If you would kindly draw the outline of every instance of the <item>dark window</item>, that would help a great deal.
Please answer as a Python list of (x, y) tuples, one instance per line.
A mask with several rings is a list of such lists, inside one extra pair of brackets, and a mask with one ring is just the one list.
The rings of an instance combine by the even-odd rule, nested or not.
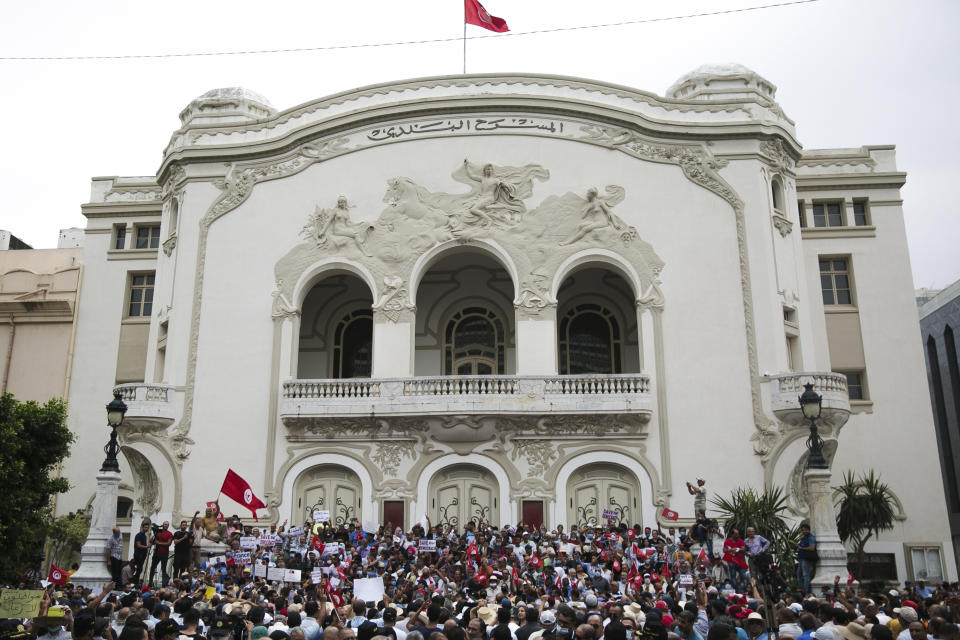
[(481, 307), (469, 307), (456, 312), (447, 323), (444, 334), (444, 370), (446, 375), (484, 375), (503, 374), (505, 369), (505, 341), (504, 323), (494, 311)]
[(140, 274), (131, 276), (131, 281), (128, 314), (131, 317), (150, 317), (152, 310), (152, 305), (154, 289), (154, 282), (155, 276), (152, 274)]
[(940, 436), (940, 449), (944, 457), (943, 464), (947, 477), (948, 493), (952, 512), (960, 511), (960, 489), (957, 484), (957, 470), (952, 448), (950, 431), (936, 341), (933, 336), (929, 336), (926, 343), (927, 363), (930, 374), (929, 381), (933, 398), (935, 424)]
[(868, 225), (867, 205), (865, 201), (853, 201), (853, 207), (854, 221), (856, 226), (864, 226)]
[(559, 330), (560, 371), (561, 375), (586, 374), (601, 374), (622, 373), (621, 339), (619, 325), (613, 314), (606, 308), (596, 304), (582, 304), (575, 307), (565, 314), (560, 323)]
[[(894, 582), (898, 581), (896, 567), (895, 554), (891, 553), (866, 553), (864, 557), (863, 571), (857, 577), (862, 584), (871, 581), (885, 581)], [(852, 567), (856, 567), (858, 561), (857, 554), (853, 553), (848, 553), (848, 566)]]
[(159, 248), (160, 226), (146, 226), (136, 228), (136, 249)]
[(819, 260), (823, 304), (828, 305), (848, 305), (852, 304), (848, 262), (846, 258), (836, 258), (834, 259), (823, 259)]
[(814, 227), (838, 227), (843, 226), (842, 217), (842, 203), (838, 202), (833, 202), (829, 203), (817, 203), (813, 204)]
[(847, 380), (848, 396), (850, 400), (864, 400), (865, 398), (863, 384), (863, 375), (859, 372), (845, 372)]
[(121, 519), (131, 517), (133, 502), (130, 498), (119, 497), (117, 500), (117, 507), (116, 518)]
[(126, 228), (123, 226), (116, 226), (115, 229), (115, 240), (114, 249), (121, 250), (125, 248), (126, 234)]
[(334, 335), (334, 347), (332, 363), (332, 374), (334, 378), (365, 378), (371, 376), (372, 368), (372, 312), (368, 309), (358, 309), (348, 314), (337, 324)]

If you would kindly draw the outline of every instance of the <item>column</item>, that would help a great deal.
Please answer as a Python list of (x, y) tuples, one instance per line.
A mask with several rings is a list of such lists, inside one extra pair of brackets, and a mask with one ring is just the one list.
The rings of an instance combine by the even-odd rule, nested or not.
[(516, 375), (557, 375), (557, 304), (548, 304), (542, 307), (529, 308), (522, 305), (515, 305), (516, 349)]
[(372, 378), (402, 378), (414, 376), (415, 309), (405, 309), (398, 311), (373, 308), (373, 353)]
[(113, 471), (99, 471), (97, 477), (97, 489), (93, 504), (93, 511), (88, 536), (81, 550), (81, 566), (71, 579), (73, 583), (96, 590), (112, 580), (106, 554), (109, 540), (116, 522), (116, 511), (118, 488), (121, 478), (120, 473)]
[(804, 474), (807, 491), (811, 530), (816, 539), (816, 547), (819, 557), (810, 588), (816, 592), (821, 586), (833, 586), (834, 576), (839, 576), (844, 584), (847, 577), (847, 552), (840, 539), (837, 529), (830, 484), (831, 474), (830, 469), (820, 469), (808, 468)]

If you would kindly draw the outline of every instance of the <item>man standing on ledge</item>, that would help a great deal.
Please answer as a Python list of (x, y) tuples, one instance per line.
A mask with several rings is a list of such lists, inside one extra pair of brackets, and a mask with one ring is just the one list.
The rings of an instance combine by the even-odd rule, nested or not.
[(173, 539), (173, 535), (169, 530), (169, 522), (164, 520), (161, 530), (155, 534), (152, 543), (155, 547), (148, 580), (148, 584), (152, 584), (154, 573), (158, 564), (161, 566), (162, 582), (162, 586), (165, 588), (169, 579), (167, 565), (169, 558), (169, 550)]

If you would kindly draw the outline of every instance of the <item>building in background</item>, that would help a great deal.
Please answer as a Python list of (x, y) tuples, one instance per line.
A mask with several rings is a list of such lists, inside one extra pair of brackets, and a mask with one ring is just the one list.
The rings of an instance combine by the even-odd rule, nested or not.
[[(74, 488), (61, 501), (61, 511), (88, 502), (94, 491), (93, 465), (107, 437), (102, 408), (116, 388), (130, 407), (121, 431), (124, 476), (139, 516), (179, 521), (213, 499), (228, 467), (240, 472), (269, 504), (261, 519), (302, 521), (316, 509), (330, 510), (334, 520), (411, 525), (426, 512), (434, 523), (595, 523), (608, 515), (625, 524), (656, 525), (665, 506), (689, 522), (695, 514), (684, 481), (705, 476), (711, 495), (728, 495), (736, 486), (783, 486), (796, 519), (807, 515), (803, 476), (807, 430), (797, 399), (808, 380), (823, 397), (821, 431), (834, 472), (876, 470), (898, 496), (895, 528), (868, 544), (870, 578), (957, 578), (918, 334), (900, 191), (907, 175), (897, 169), (892, 145), (804, 151), (771, 83), (744, 66), (705, 66), (682, 77), (664, 96), (590, 80), (538, 75), (487, 75), (427, 78), (360, 88), (277, 112), (264, 97), (240, 88), (216, 89), (186, 105), (156, 176), (94, 178), (83, 245), (86, 287), (82, 291), (69, 422), (81, 439), (65, 470)], [(239, 505), (224, 503), (225, 511), (248, 515)]]
[(32, 247), (8, 231), (0, 229), (0, 250), (27, 250), (32, 249)]
[(957, 281), (923, 303), (919, 309), (921, 333), (926, 357), (927, 373), (942, 468), (942, 478), (948, 507), (950, 528), (955, 554), (960, 554), (960, 369), (958, 348), (955, 332), (960, 331), (960, 281)]

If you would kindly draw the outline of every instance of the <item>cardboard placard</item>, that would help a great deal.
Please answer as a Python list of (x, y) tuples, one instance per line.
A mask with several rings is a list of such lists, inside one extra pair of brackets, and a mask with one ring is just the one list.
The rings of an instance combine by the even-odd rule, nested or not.
[(258, 563), (254, 566), (253, 573), (254, 577), (259, 577), (266, 578), (268, 570), (267, 565)]
[(297, 569), (284, 569), (283, 582), (301, 582), (301, 570)]
[(690, 574), (682, 574), (678, 576), (678, 581), (681, 586), (689, 587), (693, 585), (693, 576)]
[(618, 520), (618, 511), (611, 509), (603, 509), (602, 514), (602, 518), (605, 520)]
[(313, 518), (314, 522), (330, 522), (330, 514), (328, 510), (313, 510)]
[(300, 525), (295, 527), (291, 527), (288, 532), (287, 535), (291, 537), (298, 537), (304, 534), (304, 529)]
[(233, 556), (235, 563), (240, 564), (247, 565), (251, 564), (251, 556), (250, 552), (235, 552)]
[(419, 550), (422, 552), (436, 552), (437, 548), (437, 544), (436, 540), (428, 539), (419, 539)]
[(216, 593), (216, 587), (212, 586), (208, 586), (205, 590), (204, 599), (209, 601)]
[(5, 589), (0, 596), (0, 618), (32, 618), (38, 616), (44, 592), (43, 590), (21, 590)]
[(353, 583), (353, 592), (354, 598), (366, 602), (377, 602), (383, 599), (384, 593), (384, 586), (382, 578), (365, 578), (363, 579), (355, 579)]
[(271, 533), (261, 534), (260, 538), (259, 543), (261, 547), (269, 548), (274, 546), (274, 538)]
[(322, 570), (318, 569), (314, 569), (311, 573), (311, 580), (312, 584), (319, 584), (323, 579), (323, 574)]
[(212, 556), (208, 559), (207, 564), (208, 567), (214, 566), (218, 566), (221, 564), (226, 564), (226, 557), (222, 555), (218, 556)]
[(256, 549), (258, 545), (258, 539), (253, 536), (244, 536), (239, 538), (239, 545), (241, 549)]
[(285, 569), (276, 567), (271, 567), (267, 569), (267, 579), (271, 581), (283, 581), (284, 577)]

